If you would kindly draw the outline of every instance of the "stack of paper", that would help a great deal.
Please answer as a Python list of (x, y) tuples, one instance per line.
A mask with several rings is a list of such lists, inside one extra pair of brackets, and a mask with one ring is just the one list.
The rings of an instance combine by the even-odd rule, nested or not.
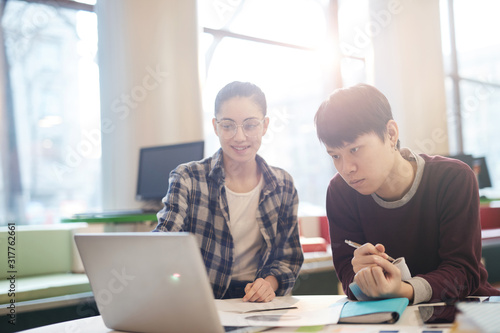
[(318, 295), (319, 296), (309, 296), (305, 299), (298, 297), (289, 296), (277, 297), (272, 301), (268, 303), (258, 303), (244, 302), (240, 299), (219, 300), (215, 300), (221, 322), (223, 326), (256, 326), (279, 327), (290, 327), (313, 326), (333, 324), (337, 323), (341, 311), (346, 299), (338, 302), (332, 302), (330, 298)]
[(461, 313), (457, 318), (457, 325), (459, 329), (462, 326), (473, 326), (473, 328), (482, 333), (498, 333), (500, 328), (500, 303), (483, 302), (479, 303), (465, 302), (467, 303), (457, 303), (457, 306)]

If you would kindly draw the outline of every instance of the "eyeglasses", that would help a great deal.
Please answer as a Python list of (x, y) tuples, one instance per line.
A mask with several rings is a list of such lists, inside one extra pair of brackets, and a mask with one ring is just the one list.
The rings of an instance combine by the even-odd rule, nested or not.
[(260, 120), (255, 118), (250, 118), (243, 121), (242, 125), (237, 125), (235, 121), (229, 119), (225, 119), (220, 121), (216, 121), (217, 124), (220, 131), (219, 134), (225, 139), (230, 139), (234, 137), (237, 133), (238, 127), (242, 127), (243, 133), (248, 137), (255, 137), (262, 133), (262, 126), (265, 118)]

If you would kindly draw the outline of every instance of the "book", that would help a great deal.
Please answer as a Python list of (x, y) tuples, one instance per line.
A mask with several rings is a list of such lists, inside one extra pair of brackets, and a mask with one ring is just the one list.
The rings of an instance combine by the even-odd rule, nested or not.
[(342, 309), (338, 323), (360, 323), (371, 324), (394, 323), (398, 320), (410, 302), (407, 298), (393, 298), (391, 299), (364, 301), (350, 301), (345, 304)]
[(325, 239), (321, 237), (300, 237), (300, 242), (304, 253), (305, 252), (326, 252), (328, 244), (327, 244)]

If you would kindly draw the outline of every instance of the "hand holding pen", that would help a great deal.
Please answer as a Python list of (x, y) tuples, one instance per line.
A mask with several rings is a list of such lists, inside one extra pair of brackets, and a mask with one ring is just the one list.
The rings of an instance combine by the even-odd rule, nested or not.
[[(362, 245), (358, 243), (349, 240), (345, 240), (345, 243), (354, 248), (360, 248)], [(392, 263), (396, 260), (390, 256), (386, 254), (387, 256), (387, 260), (388, 260)], [(380, 252), (379, 250), (379, 254), (381, 254), (384, 252)]]
[[(413, 298), (413, 287), (409, 284), (404, 282), (411, 278), (411, 274), (403, 256), (395, 259), (385, 253), (385, 247), (381, 244), (374, 245), (369, 243), (362, 245), (345, 239), (346, 244), (357, 249), (354, 256), (351, 261), (353, 270), (355, 274), (353, 281), (366, 296), (377, 298), (382, 297), (386, 298), (387, 295), (398, 295), (409, 298)], [(387, 260), (381, 258), (386, 258)]]

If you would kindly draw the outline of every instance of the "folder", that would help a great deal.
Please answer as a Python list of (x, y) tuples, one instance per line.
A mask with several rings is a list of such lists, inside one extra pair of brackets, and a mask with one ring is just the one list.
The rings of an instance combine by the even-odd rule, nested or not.
[(407, 298), (393, 298), (391, 299), (364, 301), (350, 301), (345, 304), (340, 314), (339, 323), (360, 323), (371, 324), (394, 323), (398, 320), (410, 302)]

